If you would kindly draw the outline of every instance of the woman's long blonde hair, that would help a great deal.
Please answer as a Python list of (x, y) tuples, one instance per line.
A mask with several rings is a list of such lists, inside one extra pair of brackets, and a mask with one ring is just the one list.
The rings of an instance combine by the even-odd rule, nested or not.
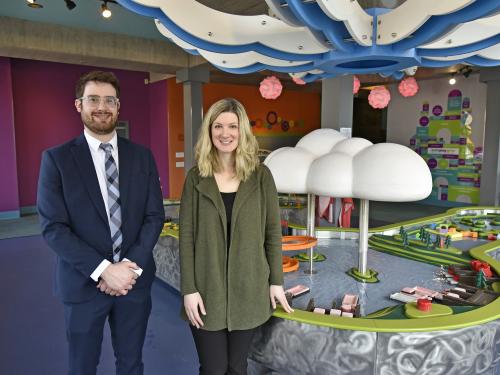
[(222, 167), (217, 150), (214, 146), (211, 139), (211, 128), (213, 123), (220, 114), (227, 112), (233, 113), (238, 117), (239, 123), (239, 140), (238, 145), (235, 151), (235, 165), (236, 177), (241, 181), (245, 181), (258, 166), (259, 160), (257, 155), (258, 149), (258, 144), (256, 139), (251, 130), (250, 122), (242, 104), (233, 98), (225, 98), (214, 103), (210, 108), (204, 117), (197, 142), (195, 148), (195, 158), (201, 177), (213, 176), (214, 172), (220, 172)]

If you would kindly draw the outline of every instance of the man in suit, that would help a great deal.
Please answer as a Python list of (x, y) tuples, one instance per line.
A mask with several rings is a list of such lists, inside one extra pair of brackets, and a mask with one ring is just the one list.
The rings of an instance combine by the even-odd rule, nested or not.
[(44, 238), (57, 255), (55, 279), (55, 292), (63, 300), (67, 338), (69, 345), (69, 375), (95, 374), (99, 359), (105, 321), (109, 321), (116, 360), (116, 374), (143, 374), (142, 349), (151, 308), (151, 286), (156, 272), (152, 252), (162, 228), (164, 216), (158, 173), (152, 154), (148, 149), (118, 137), (115, 130), (120, 104), (120, 85), (113, 73), (95, 71), (83, 75), (77, 83), (75, 105), (84, 125), (84, 134), (68, 142), (43, 152), (39, 179), (37, 204)]

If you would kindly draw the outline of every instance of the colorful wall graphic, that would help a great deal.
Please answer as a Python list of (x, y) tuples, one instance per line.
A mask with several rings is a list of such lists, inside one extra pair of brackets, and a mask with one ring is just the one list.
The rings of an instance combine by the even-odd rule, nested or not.
[[(300, 137), (320, 127), (321, 119), (321, 96), (315, 92), (307, 92), (284, 89), (281, 95), (275, 100), (269, 100), (262, 98), (256, 86), (214, 83), (204, 84), (203, 98), (205, 111), (217, 100), (227, 97), (233, 97), (241, 102), (245, 107), (252, 126), (253, 134), (259, 138), (269, 138)], [(278, 141), (275, 147), (283, 147), (282, 141)], [(291, 145), (295, 145), (295, 139)]]
[[(232, 97), (238, 100), (245, 106), (249, 118), (253, 124), (252, 129), (257, 138), (260, 148), (270, 151), (280, 147), (295, 146), (300, 137), (320, 127), (321, 119), (321, 97), (319, 93), (290, 90), (284, 90), (279, 98), (275, 100), (266, 100), (260, 95), (258, 87), (247, 85), (216, 83), (208, 83), (203, 85), (203, 108), (205, 114), (211, 105), (222, 98)], [(169, 177), (169, 198), (180, 198), (184, 181), (185, 174), (183, 162), (184, 158), (183, 85), (176, 82), (175, 77), (167, 80), (168, 145)], [(284, 121), (288, 122), (289, 131), (282, 130), (288, 126)], [(269, 130), (269, 122), (274, 123)], [(276, 117), (272, 114), (268, 112), (274, 112)]]
[(411, 147), (425, 159), (431, 171), (433, 178), (433, 190), (427, 201), (440, 205), (479, 204), (480, 173), (482, 161), (482, 147), (475, 147), (471, 139), (472, 127), (471, 102), (469, 97), (463, 97), (460, 90), (454, 89), (448, 93), (448, 101), (446, 110), (440, 105), (436, 105), (431, 108), (428, 102), (423, 103), (419, 124), (416, 129), (416, 133), (410, 140)]
[(304, 119), (288, 119), (282, 118), (276, 111), (268, 111), (265, 119), (258, 118), (250, 120), (253, 132), (257, 136), (284, 136), (289, 135), (302, 136), (308, 133), (309, 129), (305, 127), (305, 123)]

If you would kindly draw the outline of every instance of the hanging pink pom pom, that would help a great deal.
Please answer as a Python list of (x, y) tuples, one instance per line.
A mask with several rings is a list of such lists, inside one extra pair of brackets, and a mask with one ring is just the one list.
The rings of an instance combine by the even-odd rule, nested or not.
[(282, 85), (278, 78), (274, 76), (270, 76), (265, 78), (265, 79), (261, 81), (259, 90), (263, 98), (268, 99), (275, 99), (279, 97), (282, 91)]
[(405, 97), (409, 97), (413, 96), (418, 92), (419, 88), (418, 84), (414, 77), (405, 77), (399, 84), (398, 89), (401, 95)]
[(295, 83), (299, 85), (305, 85), (306, 83), (303, 79), (296, 77), (294, 77), (292, 78)]
[(354, 74), (353, 81), (353, 94), (357, 94), (360, 88), (360, 82), (357, 76), (355, 75)]
[(381, 109), (387, 107), (390, 101), (391, 97), (389, 90), (388, 90), (383, 86), (378, 86), (371, 90), (371, 91), (368, 97), (369, 104), (374, 108), (379, 109)]

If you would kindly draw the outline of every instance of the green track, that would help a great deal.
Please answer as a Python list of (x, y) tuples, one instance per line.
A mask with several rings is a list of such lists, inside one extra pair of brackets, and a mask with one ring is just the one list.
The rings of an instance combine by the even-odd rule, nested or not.
[(441, 250), (437, 250), (425, 247), (416, 241), (411, 240), (409, 244), (413, 243), (415, 246), (408, 245), (406, 248), (402, 247), (401, 242), (395, 239), (391, 236), (381, 235), (374, 235), (377, 241), (381, 241), (404, 250), (407, 248), (413, 250), (413, 251), (422, 253), (426, 255), (444, 257), (453, 260), (461, 261), (466, 260), (467, 262), (473, 259), (469, 256), (462, 253), (458, 254)]
[(394, 240), (391, 236), (379, 235), (372, 235), (368, 241), (369, 245), (375, 250), (418, 261), (435, 265), (468, 264), (472, 258), (465, 255), (455, 255), (442, 253), (438, 253), (436, 250), (424, 249), (412, 246), (403, 247), (399, 241)]

